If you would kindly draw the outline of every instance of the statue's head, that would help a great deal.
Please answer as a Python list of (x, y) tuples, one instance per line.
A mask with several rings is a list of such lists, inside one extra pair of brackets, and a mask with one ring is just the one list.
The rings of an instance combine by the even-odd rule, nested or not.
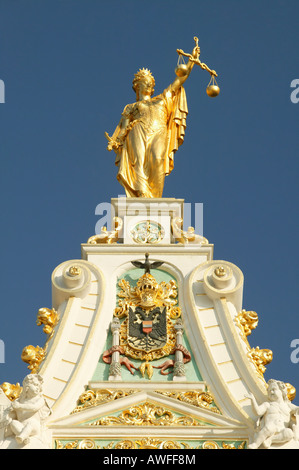
[(155, 84), (155, 80), (152, 74), (149, 69), (141, 68), (134, 76), (133, 85), (133, 89), (137, 95), (138, 97), (140, 87), (144, 87), (148, 89), (151, 97), (153, 95), (154, 91)]
[(42, 391), (43, 379), (39, 374), (29, 374), (24, 378), (23, 383), (23, 388), (22, 395), (27, 397), (40, 395)]
[(268, 396), (271, 402), (272, 401), (277, 401), (279, 398), (280, 395), (282, 397), (284, 401), (288, 401), (288, 396), (286, 384), (284, 382), (272, 379), (271, 378), (268, 382)]

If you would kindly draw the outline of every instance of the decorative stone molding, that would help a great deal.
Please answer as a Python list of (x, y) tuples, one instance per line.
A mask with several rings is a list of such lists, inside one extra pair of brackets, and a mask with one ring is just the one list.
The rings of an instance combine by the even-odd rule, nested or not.
[(63, 263), (56, 267), (52, 274), (52, 290), (53, 304), (54, 308), (58, 308), (62, 303), (72, 297), (84, 298), (89, 293), (91, 285), (91, 273), (87, 263), (81, 260), (72, 260)]
[(210, 298), (214, 300), (224, 297), (234, 300), (235, 298), (239, 300), (239, 295), (242, 290), (243, 284), (243, 274), (239, 268), (231, 263), (224, 261), (214, 261), (208, 265), (203, 275), (204, 287), (205, 291)]

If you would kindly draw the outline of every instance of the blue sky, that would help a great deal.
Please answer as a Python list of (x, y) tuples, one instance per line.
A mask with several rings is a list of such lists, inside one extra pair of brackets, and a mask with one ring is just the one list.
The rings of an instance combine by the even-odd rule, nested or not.
[(134, 73), (141, 67), (148, 67), (156, 78), (156, 94), (173, 81), (177, 57), (176, 48), (192, 51), (194, 35), (198, 36), (202, 61), (217, 71), (221, 93), (215, 100), (207, 97), (205, 90), (209, 80), (208, 72), (194, 68), (186, 86), (189, 111), (185, 141), (175, 156), (175, 169), (165, 182), (164, 197), (182, 198), (189, 203), (201, 202), (204, 206), (204, 234), (214, 246), (214, 258), (235, 263), (245, 275), (243, 308), (257, 311), (260, 324), (249, 338), (251, 347), (270, 348), (275, 355), (264, 376), (290, 382), (299, 390), (299, 364), (291, 361), (291, 340), (299, 338), (298, 301), (298, 225), (297, 221), (298, 185), (298, 124), (299, 104), (290, 102), (291, 82), (299, 77), (298, 44), (299, 1), (259, 0), (170, 1), (68, 0), (0, 0), (0, 78), (5, 84), (5, 104), (0, 104), (1, 206), (1, 311), (0, 338), (5, 342), (5, 363), (0, 365), (0, 381), (21, 382), (28, 371), (20, 356), (24, 346), (30, 344), (43, 346), (46, 339), (41, 327), (35, 325), (39, 307), (51, 307), (51, 273), (60, 262), (81, 257), (81, 244), (94, 234), (96, 221), (95, 208), (100, 202), (108, 202), (124, 192), (117, 181), (113, 153), (107, 152), (104, 132), (113, 133), (124, 106), (135, 99), (131, 86)]

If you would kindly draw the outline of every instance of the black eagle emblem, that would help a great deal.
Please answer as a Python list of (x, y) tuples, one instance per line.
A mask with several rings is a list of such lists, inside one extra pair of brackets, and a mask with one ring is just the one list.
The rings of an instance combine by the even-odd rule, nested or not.
[(165, 262), (160, 261), (156, 261), (151, 263), (149, 260), (149, 254), (147, 253), (145, 253), (145, 261), (143, 262), (137, 261), (133, 261), (131, 262), (135, 267), (140, 268), (145, 270), (145, 273), (150, 273), (150, 270), (153, 269), (160, 267)]
[(147, 313), (139, 306), (133, 310), (130, 306), (129, 311), (128, 338), (129, 345), (136, 349), (148, 352), (154, 350), (162, 348), (167, 343), (167, 328), (166, 307), (161, 311), (160, 307), (156, 307)]

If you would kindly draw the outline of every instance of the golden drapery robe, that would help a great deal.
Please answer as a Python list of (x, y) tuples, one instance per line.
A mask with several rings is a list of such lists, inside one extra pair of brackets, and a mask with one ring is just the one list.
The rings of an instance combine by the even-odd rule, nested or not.
[[(112, 137), (114, 141), (120, 136), (123, 140), (123, 145), (115, 151), (117, 153), (115, 163), (119, 168), (117, 178), (124, 187), (128, 197), (144, 197), (149, 198), (162, 197), (165, 175), (169, 175), (174, 166), (174, 153), (183, 142), (186, 128), (186, 119), (188, 112), (186, 94), (182, 85), (177, 91), (170, 86), (163, 93), (148, 100), (138, 101), (125, 107), (122, 116), (123, 116)], [(124, 120), (129, 123), (126, 129), (122, 128)]]

